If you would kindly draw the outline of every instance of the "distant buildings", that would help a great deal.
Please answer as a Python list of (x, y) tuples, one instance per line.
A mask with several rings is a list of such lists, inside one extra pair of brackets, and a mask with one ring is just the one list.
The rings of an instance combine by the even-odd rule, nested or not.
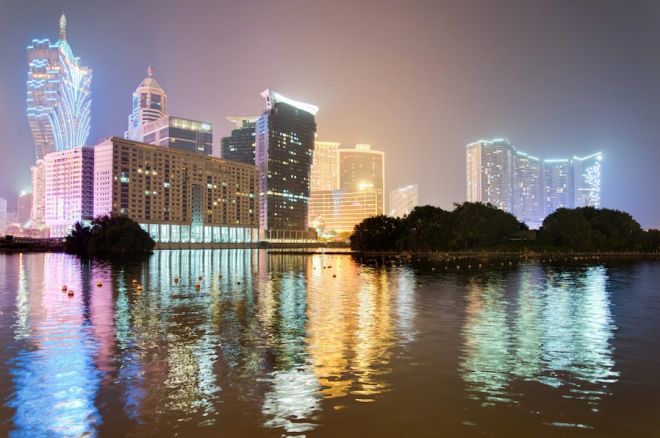
[(257, 170), (255, 166), (122, 139), (114, 137), (94, 147), (93, 198), (93, 216), (106, 214), (125, 215), (140, 223), (158, 243), (242, 243), (258, 241), (258, 185)]
[(83, 146), (64, 151), (47, 154), (45, 158), (45, 199), (44, 218), (45, 226), (49, 228), (51, 237), (65, 237), (75, 222), (92, 220), (93, 216), (94, 170), (94, 147)]
[(63, 14), (60, 19), (59, 40), (53, 44), (47, 39), (39, 40), (35, 38), (27, 48), (27, 55), (29, 64), (27, 84), (27, 114), (35, 145), (37, 159), (43, 159), (48, 153), (68, 150), (85, 144), (89, 135), (91, 115), (91, 90), (92, 70), (81, 65), (80, 58), (75, 57), (66, 37), (66, 18)]
[(378, 203), (378, 214), (382, 214), (384, 210), (385, 165), (384, 152), (372, 150), (369, 144), (357, 144), (354, 149), (339, 149), (339, 181), (340, 189), (347, 193), (352, 192), (358, 192), (372, 190), (376, 191)]
[(261, 227), (265, 230), (267, 239), (284, 239), (304, 236), (308, 228), (308, 205), (310, 194), (310, 174), (316, 129), (315, 115), (318, 111), (318, 107), (291, 99), (267, 89), (260, 94), (266, 99), (267, 108), (257, 120), (256, 129), (255, 162), (259, 170), (260, 216)]
[(313, 159), (311, 169), (311, 192), (322, 191), (329, 191), (339, 189), (339, 151), (340, 143), (334, 142), (326, 142), (316, 141), (313, 153)]
[(147, 77), (142, 81), (133, 94), (132, 111), (129, 117), (129, 124), (125, 137), (135, 141), (212, 156), (213, 148), (213, 131), (211, 123), (167, 115), (167, 96), (161, 86), (153, 77), (153, 69), (150, 65)]
[(393, 217), (403, 217), (408, 215), (419, 203), (418, 185), (414, 184), (395, 189), (390, 191), (389, 198), (389, 207), (390, 211), (389, 215)]
[(32, 211), (32, 205), (33, 197), (31, 192), (25, 191), (19, 194), (17, 205), (17, 218), (22, 227), (29, 226), (31, 221)]
[(221, 138), (221, 150), (220, 154), (221, 158), (240, 162), (248, 164), (255, 164), (255, 135), (256, 121), (258, 117), (226, 117), (230, 122), (234, 123), (235, 127), (232, 131), (230, 136)]
[(45, 160), (40, 158), (31, 168), (32, 184), (32, 214), (31, 218), (32, 228), (38, 230), (43, 230), (45, 226), (45, 191), (46, 189)]
[(505, 139), (483, 140), (467, 145), (466, 156), (467, 201), (490, 203), (513, 214), (519, 219), (533, 228), (539, 227), (545, 217), (559, 208), (569, 208), (587, 206), (600, 207), (600, 186), (602, 154), (600, 152), (584, 157), (573, 157), (573, 159), (551, 159), (541, 160), (518, 150)]
[(2, 198), (0, 198), (0, 234), (4, 234), (7, 226), (7, 203), (6, 199)]

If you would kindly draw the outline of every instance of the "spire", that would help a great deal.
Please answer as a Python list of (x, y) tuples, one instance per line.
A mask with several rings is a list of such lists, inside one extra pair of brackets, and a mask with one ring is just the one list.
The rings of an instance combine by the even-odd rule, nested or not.
[(148, 67), (147, 74), (149, 78), (152, 78), (153, 76), (154, 70), (152, 66), (150, 64)]
[(66, 17), (63, 13), (60, 18), (59, 25), (59, 39), (63, 41), (66, 40)]

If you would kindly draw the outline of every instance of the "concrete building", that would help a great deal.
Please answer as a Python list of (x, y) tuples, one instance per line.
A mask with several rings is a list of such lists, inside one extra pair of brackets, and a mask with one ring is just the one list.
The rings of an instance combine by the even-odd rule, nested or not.
[(334, 142), (329, 142), (315, 141), (311, 171), (310, 188), (312, 192), (323, 191), (336, 190), (340, 188), (339, 181), (339, 151), (340, 143)]
[(40, 159), (31, 167), (32, 185), (32, 214), (31, 218), (32, 228), (39, 230), (43, 230), (45, 227), (45, 183), (45, 160)]
[(512, 197), (512, 213), (521, 221), (526, 223), (530, 228), (537, 229), (541, 224), (544, 218), (543, 183), (543, 163), (539, 158), (532, 156), (520, 151), (515, 151), (512, 158), (513, 162)]
[(408, 215), (415, 207), (419, 205), (419, 200), (418, 185), (414, 184), (402, 187), (390, 191), (389, 198), (389, 215), (393, 217), (403, 217)]
[(584, 157), (573, 156), (573, 174), (574, 192), (573, 196), (576, 207), (592, 206), (600, 209), (601, 201), (600, 197), (601, 187), (601, 162), (603, 158), (602, 153), (598, 152)]
[(308, 205), (310, 194), (310, 174), (316, 129), (315, 115), (318, 111), (318, 107), (291, 99), (268, 89), (260, 94), (265, 98), (267, 108), (258, 119), (256, 123), (256, 132), (255, 161), (259, 171), (260, 215), (260, 223), (265, 232), (265, 239), (270, 240), (293, 239), (304, 239), (308, 237)]
[(384, 152), (372, 150), (369, 144), (357, 144), (354, 149), (339, 149), (339, 186), (341, 190), (347, 193), (352, 193), (373, 190), (377, 193), (377, 214), (382, 214), (384, 210), (385, 165), (385, 159)]
[(7, 200), (3, 198), (0, 198), (0, 234), (4, 234), (8, 223), (7, 220)]
[(67, 40), (66, 29), (66, 18), (63, 14), (60, 19), (59, 40), (53, 44), (47, 39), (34, 39), (27, 48), (27, 56), (29, 65), (27, 84), (27, 114), (35, 145), (37, 159), (43, 159), (47, 153), (69, 150), (85, 144), (89, 135), (91, 116), (91, 91), (92, 69), (81, 65), (80, 58), (75, 56)]
[(47, 154), (45, 158), (45, 203), (44, 218), (45, 226), (49, 228), (51, 237), (61, 237), (66, 236), (73, 225), (78, 221), (84, 221), (93, 219), (94, 152), (93, 147), (79, 147), (69, 150)]
[(512, 179), (513, 171), (512, 160), (514, 149), (507, 139), (495, 139), (493, 140), (481, 140), (467, 145), (466, 153), (467, 197), (468, 202), (476, 202), (489, 203), (508, 212), (512, 212)]
[(356, 224), (369, 217), (378, 215), (381, 204), (379, 193), (375, 190), (366, 190), (355, 192), (345, 192), (341, 190), (322, 190), (313, 192), (309, 204), (310, 226), (316, 229), (317, 233), (321, 236), (329, 237), (338, 234), (352, 232)]
[(220, 157), (224, 159), (255, 165), (255, 146), (256, 142), (255, 137), (256, 120), (259, 118), (255, 116), (253, 117), (226, 117), (230, 122), (234, 123), (235, 127), (232, 131), (230, 136), (221, 138), (221, 148)]
[(186, 244), (239, 243), (255, 242), (259, 240), (258, 191), (257, 167), (251, 165), (113, 137), (94, 147), (94, 216), (109, 214), (126, 215), (141, 224), (158, 243), (165, 244)]
[(17, 205), (17, 217), (18, 221), (23, 228), (28, 228), (31, 226), (32, 206), (32, 201), (33, 199), (32, 192), (24, 191), (18, 196)]

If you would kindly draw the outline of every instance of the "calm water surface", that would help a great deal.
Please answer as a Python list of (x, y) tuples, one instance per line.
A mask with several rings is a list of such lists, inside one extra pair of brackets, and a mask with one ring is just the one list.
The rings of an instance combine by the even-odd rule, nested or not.
[[(64, 254), (0, 255), (0, 432), (16, 436), (311, 436), (558, 436), (660, 436), (660, 263), (555, 266), (529, 263), (471, 269), (434, 265), (362, 265), (349, 256), (268, 255), (264, 252), (243, 250), (202, 251), (158, 251), (146, 261), (120, 264), (85, 262)], [(60, 291), (63, 284), (76, 291), (72, 298)]]

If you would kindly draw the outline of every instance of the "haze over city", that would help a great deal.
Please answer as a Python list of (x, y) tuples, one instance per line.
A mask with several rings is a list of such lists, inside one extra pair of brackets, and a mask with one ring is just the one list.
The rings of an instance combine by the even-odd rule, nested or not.
[(318, 140), (341, 142), (346, 147), (365, 142), (386, 153), (386, 189), (419, 183), (421, 202), (446, 207), (465, 200), (465, 145), (481, 138), (505, 137), (524, 151), (546, 158), (585, 155), (597, 150), (604, 152), (602, 206), (628, 211), (645, 227), (660, 227), (660, 200), (654, 175), (660, 159), (660, 47), (660, 4), (652, 2), (589, 1), (331, 2), (280, 1), (202, 2), (143, 1), (132, 2), (2, 1), (0, 5), (1, 53), (0, 118), (3, 122), (0, 171), (0, 193), (14, 208), (16, 195), (30, 184), (30, 169), (36, 155), (25, 112), (26, 47), (33, 38), (55, 38), (60, 14), (67, 14), (69, 39), (74, 50), (94, 72), (90, 145), (103, 136), (123, 134), (131, 107), (131, 93), (144, 77), (148, 65), (153, 65), (160, 84), (168, 91), (170, 113), (213, 122), (216, 143), (233, 128), (225, 115), (257, 115), (264, 109), (260, 91), (268, 87), (321, 108), (317, 116)]

